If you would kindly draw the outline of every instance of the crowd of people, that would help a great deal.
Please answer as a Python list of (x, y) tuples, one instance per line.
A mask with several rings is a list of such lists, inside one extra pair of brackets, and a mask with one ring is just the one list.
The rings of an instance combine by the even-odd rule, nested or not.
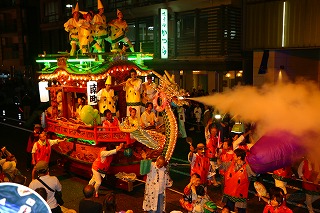
[[(119, 128), (120, 123), (129, 128), (137, 128), (158, 130), (162, 123), (159, 117), (159, 113), (155, 112), (153, 99), (156, 94), (156, 89), (157, 85), (152, 81), (153, 76), (151, 75), (146, 76), (146, 81), (144, 82), (137, 76), (137, 72), (133, 68), (130, 72), (130, 77), (124, 83), (123, 89), (126, 93), (126, 114), (121, 121), (119, 113), (118, 96), (112, 88), (113, 85), (111, 76), (108, 76), (105, 82), (105, 87), (99, 90), (97, 94), (98, 106), (99, 115), (101, 119), (101, 126), (107, 128)], [(81, 111), (87, 103), (86, 96), (80, 94), (77, 98), (76, 106), (71, 108), (75, 109), (71, 116), (80, 123), (81, 121)]]
[[(183, 208), (189, 212), (205, 212), (194, 209), (204, 200), (209, 201), (210, 199), (208, 195), (198, 194), (197, 188), (202, 189), (211, 186), (218, 186), (222, 183), (223, 192), (222, 203), (226, 204), (223, 208), (225, 212), (233, 211), (240, 212), (246, 212), (248, 193), (251, 178), (261, 174), (255, 174), (246, 160), (246, 158), (255, 142), (252, 135), (255, 128), (248, 124), (246, 130), (240, 133), (234, 133), (232, 128), (235, 123), (227, 114), (218, 119), (214, 116), (218, 113), (209, 107), (204, 106), (205, 111), (211, 116), (207, 117), (205, 112), (200, 119), (203, 121), (205, 136), (205, 143), (198, 143), (195, 149), (190, 142), (190, 152), (188, 155), (188, 159), (191, 165), (190, 182), (184, 190), (184, 198), (180, 198), (180, 203)], [(312, 205), (313, 202), (320, 198), (320, 187), (319, 183), (320, 177), (320, 173), (319, 160), (309, 154), (300, 161), (298, 168), (294, 168), (293, 165), (278, 169), (274, 171), (272, 176), (275, 182), (275, 186), (269, 189), (269, 193), (262, 198), (267, 202), (263, 213), (282, 212), (293, 212), (286, 205), (286, 201), (288, 194), (286, 187), (288, 181), (297, 179), (294, 173), (299, 177), (302, 182), (302, 189), (305, 193), (306, 197), (305, 203), (307, 208), (310, 213), (314, 212)], [(197, 109), (200, 104), (195, 104), (195, 110), (202, 111)], [(206, 208), (206, 204), (202, 204), (202, 209)], [(199, 121), (193, 125), (197, 127)], [(262, 197), (259, 193), (255, 195)], [(202, 201), (195, 201), (198, 199)]]
[[(253, 145), (249, 138), (253, 130), (248, 129), (242, 133), (232, 133), (230, 122), (214, 119), (215, 110), (208, 110), (211, 114), (204, 128), (205, 143), (198, 143), (195, 148), (191, 142), (188, 157), (190, 164), (190, 181), (184, 189), (184, 195), (179, 201), (182, 208), (189, 212), (218, 212), (217, 207), (210, 198), (208, 191), (209, 187), (223, 186), (223, 194), (222, 201), (225, 205), (222, 212), (246, 212), (250, 178), (257, 175), (251, 170), (250, 166), (246, 160), (246, 156)], [(41, 182), (45, 182), (50, 188), (58, 191), (62, 190), (60, 182), (56, 177), (49, 174), (49, 166), (51, 146), (64, 140), (53, 140), (47, 139), (47, 135), (40, 125), (36, 124), (33, 131), (30, 135), (27, 148), (28, 156), (27, 170), (32, 170), (32, 180), (28, 187), (43, 194), (45, 199), (53, 212), (63, 212), (54, 197), (54, 193), (45, 187)], [(165, 159), (160, 155), (156, 161), (152, 164), (146, 180), (145, 191), (145, 197), (142, 205), (143, 210), (149, 212), (165, 212), (165, 189), (174, 185), (167, 170)], [(91, 212), (100, 212), (104, 206), (95, 200), (99, 195), (99, 188), (112, 160), (112, 156), (123, 148), (123, 143), (112, 150), (101, 149), (99, 156), (93, 164), (92, 169), (92, 178), (83, 190), (84, 198), (80, 203), (79, 212), (85, 212), (89, 209), (96, 209)], [(277, 169), (273, 173), (275, 187), (270, 188), (268, 195), (259, 195), (266, 203), (263, 213), (284, 212), (293, 212), (285, 205), (288, 194), (286, 187), (287, 182), (292, 178), (292, 166)], [(310, 213), (314, 212), (312, 203), (319, 198), (320, 190), (320, 167), (316, 158), (308, 154), (300, 163), (296, 173), (302, 180), (302, 187), (306, 194), (306, 205)], [(12, 182), (26, 184), (26, 179), (17, 168), (17, 159), (4, 147), (0, 151), (1, 157), (0, 163), (1, 167), (1, 181)], [(113, 118), (111, 110), (106, 109), (106, 125), (112, 125), (119, 122)], [(130, 111), (129, 121), (135, 118), (136, 111), (134, 107)], [(145, 111), (151, 111), (153, 106), (147, 103)], [(222, 132), (229, 122), (229, 131)], [(139, 120), (134, 125), (142, 125)], [(67, 212), (73, 210), (61, 208)], [(112, 201), (108, 208), (112, 208)], [(203, 121), (204, 115), (200, 119)], [(115, 198), (111, 196), (111, 200)]]

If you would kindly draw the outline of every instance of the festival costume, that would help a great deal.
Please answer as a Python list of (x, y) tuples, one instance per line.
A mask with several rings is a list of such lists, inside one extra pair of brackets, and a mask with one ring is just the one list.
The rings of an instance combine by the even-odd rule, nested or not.
[(139, 125), (139, 119), (136, 117), (132, 118), (131, 116), (129, 117), (127, 117), (127, 121), (129, 126), (132, 127), (138, 127)]
[(34, 158), (35, 162), (36, 163), (40, 161), (45, 161), (49, 163), (50, 159), (51, 151), (51, 146), (59, 143), (59, 140), (57, 139), (55, 140), (47, 139), (44, 141), (38, 140), (38, 141), (34, 143), (31, 154), (34, 154)]
[(93, 40), (93, 27), (90, 22), (86, 21), (88, 20), (81, 19), (79, 22), (80, 26), (78, 30), (78, 36), (79, 40), (80, 48), (82, 52), (82, 54), (85, 53), (90, 52), (90, 44)]
[(214, 161), (216, 158), (216, 156), (219, 140), (217, 136), (212, 136), (209, 131), (207, 131), (205, 132), (206, 144), (206, 148), (207, 148), (206, 152), (206, 156), (211, 160), (209, 161)]
[(130, 48), (131, 51), (134, 52), (134, 49), (131, 42), (126, 36), (125, 34), (128, 30), (128, 25), (126, 21), (119, 17), (120, 12), (122, 15), (121, 11), (117, 10), (117, 14), (118, 18), (113, 20), (109, 22), (110, 30), (110, 36), (112, 44), (112, 49), (114, 50), (118, 48), (118, 43), (121, 41), (128, 44)]
[(190, 212), (193, 210), (193, 204), (197, 199), (197, 195), (195, 190), (196, 189), (192, 190), (192, 187), (188, 187), (188, 184), (184, 189), (184, 197), (179, 200), (179, 202), (182, 208), (186, 209), (189, 213)]
[(94, 27), (94, 38), (98, 40), (99, 39), (104, 39), (108, 37), (107, 32), (106, 30), (107, 26), (106, 18), (104, 14), (96, 14), (95, 16), (94, 14), (93, 21), (92, 19), (91, 23)]
[(97, 93), (97, 98), (99, 101), (99, 110), (102, 115), (106, 109), (109, 109), (114, 116), (116, 112), (116, 108), (114, 98), (114, 91), (115, 90), (111, 89), (108, 91), (104, 88)]
[[(300, 178), (301, 177), (303, 176), (307, 181), (313, 182), (318, 179), (320, 179), (320, 175), (319, 170), (320, 172), (320, 166), (315, 164), (311, 162), (307, 159), (306, 159), (301, 162), (301, 163), (298, 168), (298, 173)], [(309, 212), (313, 212), (313, 210), (312, 203), (316, 200), (320, 198), (320, 186), (315, 184), (304, 182), (302, 182), (302, 187), (305, 191), (306, 195), (306, 204), (309, 211)]]
[[(211, 166), (209, 158), (205, 156), (202, 156), (197, 153), (192, 153), (192, 156), (189, 155), (189, 159), (188, 159), (191, 164), (191, 170), (190, 175), (191, 175), (195, 173), (199, 174), (201, 178), (201, 184), (206, 184), (208, 179), (210, 179), (212, 174), (211, 171)], [(191, 160), (190, 158), (191, 156)]]
[(240, 136), (234, 141), (233, 142), (233, 150), (237, 149), (238, 148), (245, 150), (247, 154), (249, 153), (251, 148), (254, 145), (252, 144), (240, 144), (244, 141), (245, 137), (242, 135)]
[(155, 114), (155, 113), (151, 111), (149, 114), (147, 111), (144, 111), (141, 116), (141, 124), (145, 124), (144, 125), (145, 128), (151, 126), (152, 121), (155, 124), (152, 126), (156, 126), (155, 125), (158, 120), (158, 119)]
[(206, 132), (205, 130), (206, 146), (206, 156), (210, 159), (210, 163), (213, 170), (214, 175), (215, 173), (214, 171), (217, 167), (217, 162), (216, 164), (217, 156), (216, 158), (217, 150), (217, 149), (219, 145), (219, 138), (210, 134), (210, 130), (208, 128)]
[(124, 87), (124, 91), (126, 91), (126, 95), (127, 111), (127, 116), (130, 116), (130, 110), (131, 108), (135, 108), (137, 110), (136, 115), (138, 117), (140, 117), (140, 113), (141, 97), (141, 83), (142, 83), (141, 79), (137, 78), (134, 79), (130, 78), (126, 81), (128, 82), (130, 81), (133, 86), (133, 87), (127, 83), (126, 84)]
[(153, 82), (152, 81), (150, 85), (149, 82), (143, 82), (141, 88), (142, 86), (142, 93), (143, 97), (142, 99), (142, 103), (145, 104), (148, 102), (153, 102), (153, 99), (156, 93), (156, 89), (157, 85)]
[[(234, 157), (234, 153), (233, 150), (228, 150), (222, 149), (222, 152), (221, 152), (219, 157), (221, 162), (223, 163), (230, 162), (232, 161)], [(222, 175), (224, 175), (224, 170), (220, 169), (219, 172)]]
[[(150, 211), (165, 212), (165, 203), (166, 205), (165, 199), (166, 191), (165, 193), (167, 187), (171, 187), (173, 183), (168, 173), (167, 172), (165, 167), (160, 168), (160, 169), (156, 167), (156, 163), (152, 162), (150, 171), (147, 175), (143, 204), (143, 210), (146, 211)], [(159, 197), (161, 200), (160, 204), (158, 201)]]
[[(65, 31), (68, 32), (69, 32), (69, 36), (70, 44), (74, 43), (77, 44), (78, 44), (79, 40), (78, 35), (79, 26), (80, 28), (81, 24), (80, 18), (77, 22), (74, 18), (70, 18), (64, 25)], [(69, 28), (70, 24), (72, 26), (74, 26), (74, 28)]]
[(112, 154), (113, 155), (117, 153), (117, 150), (115, 149), (108, 151), (105, 150), (105, 148), (101, 148), (100, 151), (99, 157), (96, 158), (92, 165), (92, 169), (93, 175), (90, 181), (89, 182), (90, 185), (94, 185), (95, 189), (95, 192), (98, 193), (99, 188), (101, 184), (102, 180), (105, 176), (107, 171), (109, 168), (113, 158)]
[(119, 119), (118, 121), (117, 117), (113, 117), (111, 121), (109, 120), (104, 120), (103, 123), (103, 127), (107, 128), (110, 127), (119, 127)]
[(226, 171), (224, 176), (225, 184), (224, 190), (224, 194), (223, 196), (229, 200), (235, 203), (235, 207), (242, 208), (246, 208), (246, 202), (248, 195), (248, 190), (250, 182), (248, 178), (247, 164), (245, 163), (237, 170), (236, 171), (236, 166), (234, 160)]
[(263, 212), (264, 213), (293, 213), (293, 211), (286, 206), (282, 205), (279, 207), (275, 209), (269, 204), (267, 204), (264, 209)]
[(280, 188), (283, 189), (285, 194), (287, 194), (286, 185), (287, 185), (287, 181), (290, 180), (290, 179), (292, 175), (291, 166), (283, 168), (281, 168), (274, 171), (272, 176), (275, 180), (275, 186)]
[(32, 159), (32, 149), (35, 142), (39, 140), (39, 133), (36, 133), (34, 130), (30, 135), (28, 139), (27, 148), (26, 147), (27, 157), (27, 161), (26, 163), (27, 169), (33, 168), (32, 167), (31, 163)]

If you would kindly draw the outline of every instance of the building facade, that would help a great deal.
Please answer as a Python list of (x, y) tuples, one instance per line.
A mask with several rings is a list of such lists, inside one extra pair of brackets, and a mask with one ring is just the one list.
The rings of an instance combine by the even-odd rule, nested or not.
[(12, 77), (16, 75), (33, 76), (32, 66), (39, 47), (37, 42), (40, 37), (38, 18), (39, 18), (38, 11), (39, 1), (3, 0), (0, 3), (0, 72), (7, 74)]
[[(144, 63), (149, 67), (161, 73), (166, 70), (174, 74), (181, 87), (191, 91), (194, 88), (198, 89), (222, 91), (224, 86), (227, 87), (234, 83), (234, 81), (226, 81), (225, 74), (229, 71), (235, 71), (242, 70), (243, 61), (241, 48), (242, 30), (241, 25), (242, 19), (241, 6), (240, 1), (232, 1), (228, 0), (220, 1), (178, 0), (160, 0), (156, 1), (152, 0), (102, 0), (105, 9), (105, 13), (108, 22), (116, 17), (116, 9), (121, 10), (129, 26), (129, 30), (126, 36), (133, 42), (136, 52), (140, 51), (154, 53), (154, 60)], [(63, 25), (71, 16), (71, 5), (75, 5), (77, 1), (59, 0), (40, 0), (41, 22), (40, 26), (41, 32), (41, 49), (49, 53), (54, 53), (69, 50), (68, 35), (64, 30)], [(160, 9), (167, 9), (168, 15), (168, 26), (167, 30), (168, 36), (168, 59), (161, 59), (161, 26)], [(80, 11), (87, 11), (91, 10), (97, 13), (97, 0), (78, 1)], [(223, 82), (227, 82), (226, 86)]]
[(243, 28), (244, 42), (243, 49), (246, 54), (251, 56), (246, 59), (252, 60), (253, 78), (253, 86), (260, 86), (266, 83), (276, 83), (279, 79), (280, 74), (284, 76), (291, 81), (295, 81), (301, 78), (314, 81), (319, 85), (320, 75), (320, 48), (320, 33), (318, 21), (320, 17), (320, 9), (318, 0), (304, 0), (306, 1), (292, 0), (281, 1), (275, 0), (246, 0), (244, 4), (244, 19)]

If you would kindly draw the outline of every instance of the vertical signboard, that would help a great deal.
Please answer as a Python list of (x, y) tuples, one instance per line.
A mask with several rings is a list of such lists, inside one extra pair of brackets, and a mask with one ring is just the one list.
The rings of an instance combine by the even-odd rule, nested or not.
[(161, 36), (160, 34), (161, 42), (161, 59), (167, 59), (168, 57), (168, 10), (166, 9), (160, 9), (160, 30)]
[(87, 93), (88, 101), (88, 105), (97, 105), (97, 82), (95, 81), (88, 81), (87, 84)]

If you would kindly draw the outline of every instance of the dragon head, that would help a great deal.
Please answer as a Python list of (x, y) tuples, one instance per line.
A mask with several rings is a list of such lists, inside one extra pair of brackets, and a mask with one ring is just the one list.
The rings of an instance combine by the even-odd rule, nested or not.
[(166, 73), (163, 76), (158, 73), (154, 71), (152, 71), (154, 75), (156, 75), (160, 80), (158, 87), (157, 86), (157, 91), (165, 94), (167, 100), (178, 106), (188, 105), (188, 103), (185, 98), (185, 97), (189, 95), (183, 89), (179, 89), (179, 87), (177, 83), (175, 83), (174, 79), (174, 75), (170, 75), (167, 71), (163, 71)]

